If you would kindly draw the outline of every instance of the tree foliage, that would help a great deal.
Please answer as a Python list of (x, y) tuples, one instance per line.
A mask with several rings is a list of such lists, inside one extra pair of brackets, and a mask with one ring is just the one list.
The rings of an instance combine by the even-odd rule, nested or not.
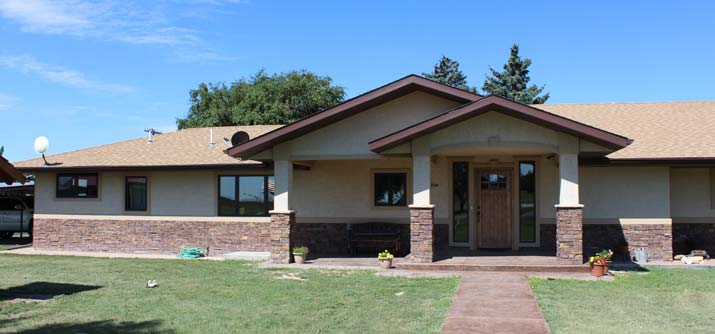
[(532, 64), (531, 60), (527, 58), (523, 59), (519, 56), (519, 46), (514, 44), (511, 49), (510, 56), (507, 63), (503, 67), (503, 71), (499, 72), (490, 67), (489, 68), (493, 75), (485, 80), (482, 90), (486, 93), (501, 96), (514, 101), (525, 104), (543, 104), (549, 99), (549, 92), (539, 96), (543, 91), (545, 86), (528, 85), (530, 80), (528, 67)]
[(459, 68), (459, 62), (443, 55), (438, 63), (434, 67), (433, 71), (430, 73), (423, 72), (423, 76), (427, 78), (446, 85), (460, 89), (469, 91), (476, 92), (476, 87), (470, 87), (467, 82), (467, 77)]
[(199, 127), (241, 125), (270, 124), (287, 124), (316, 112), (329, 108), (343, 101), (346, 92), (342, 87), (334, 86), (330, 77), (322, 77), (304, 70), (268, 75), (263, 69), (248, 79), (241, 79), (227, 87), (225, 84), (201, 83), (198, 88), (190, 91), (190, 108), (187, 117), (176, 121), (179, 129)]

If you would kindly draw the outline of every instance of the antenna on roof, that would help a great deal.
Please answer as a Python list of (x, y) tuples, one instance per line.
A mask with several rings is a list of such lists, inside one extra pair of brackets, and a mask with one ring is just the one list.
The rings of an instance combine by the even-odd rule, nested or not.
[(151, 128), (149, 128), (144, 130), (145, 133), (148, 133), (148, 139), (147, 144), (151, 144), (153, 142), (152, 140), (154, 135), (161, 134), (163, 133)]

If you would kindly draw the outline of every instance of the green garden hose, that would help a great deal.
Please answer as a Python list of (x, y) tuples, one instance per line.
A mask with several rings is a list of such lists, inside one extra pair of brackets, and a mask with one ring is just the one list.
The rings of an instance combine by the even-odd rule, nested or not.
[(181, 250), (179, 253), (178, 258), (185, 259), (194, 259), (199, 258), (204, 256), (203, 252), (197, 248), (186, 248)]

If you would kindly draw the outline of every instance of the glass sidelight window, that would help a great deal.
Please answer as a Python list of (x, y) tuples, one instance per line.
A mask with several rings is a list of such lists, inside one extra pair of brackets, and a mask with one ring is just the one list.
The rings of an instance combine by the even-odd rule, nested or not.
[(469, 242), (469, 197), (468, 174), (469, 166), (468, 162), (453, 162), (452, 179), (452, 242)]
[(519, 226), (520, 242), (536, 242), (536, 206), (535, 195), (536, 193), (535, 161), (521, 161), (519, 164)]

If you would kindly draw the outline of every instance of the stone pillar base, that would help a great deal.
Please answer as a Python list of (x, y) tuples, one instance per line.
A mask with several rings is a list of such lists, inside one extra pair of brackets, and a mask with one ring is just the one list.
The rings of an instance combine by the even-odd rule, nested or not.
[(582, 211), (582, 207), (578, 206), (556, 206), (556, 218), (557, 224), (556, 228), (557, 258), (560, 264), (583, 264), (583, 234)]
[(291, 240), (291, 231), (295, 222), (295, 211), (270, 211), (271, 220), (270, 227), (271, 257), (272, 263), (279, 264), (287, 264), (291, 262), (291, 249), (292, 245)]
[(434, 261), (434, 206), (410, 206), (410, 237), (411, 250), (410, 261), (414, 263), (430, 263)]

